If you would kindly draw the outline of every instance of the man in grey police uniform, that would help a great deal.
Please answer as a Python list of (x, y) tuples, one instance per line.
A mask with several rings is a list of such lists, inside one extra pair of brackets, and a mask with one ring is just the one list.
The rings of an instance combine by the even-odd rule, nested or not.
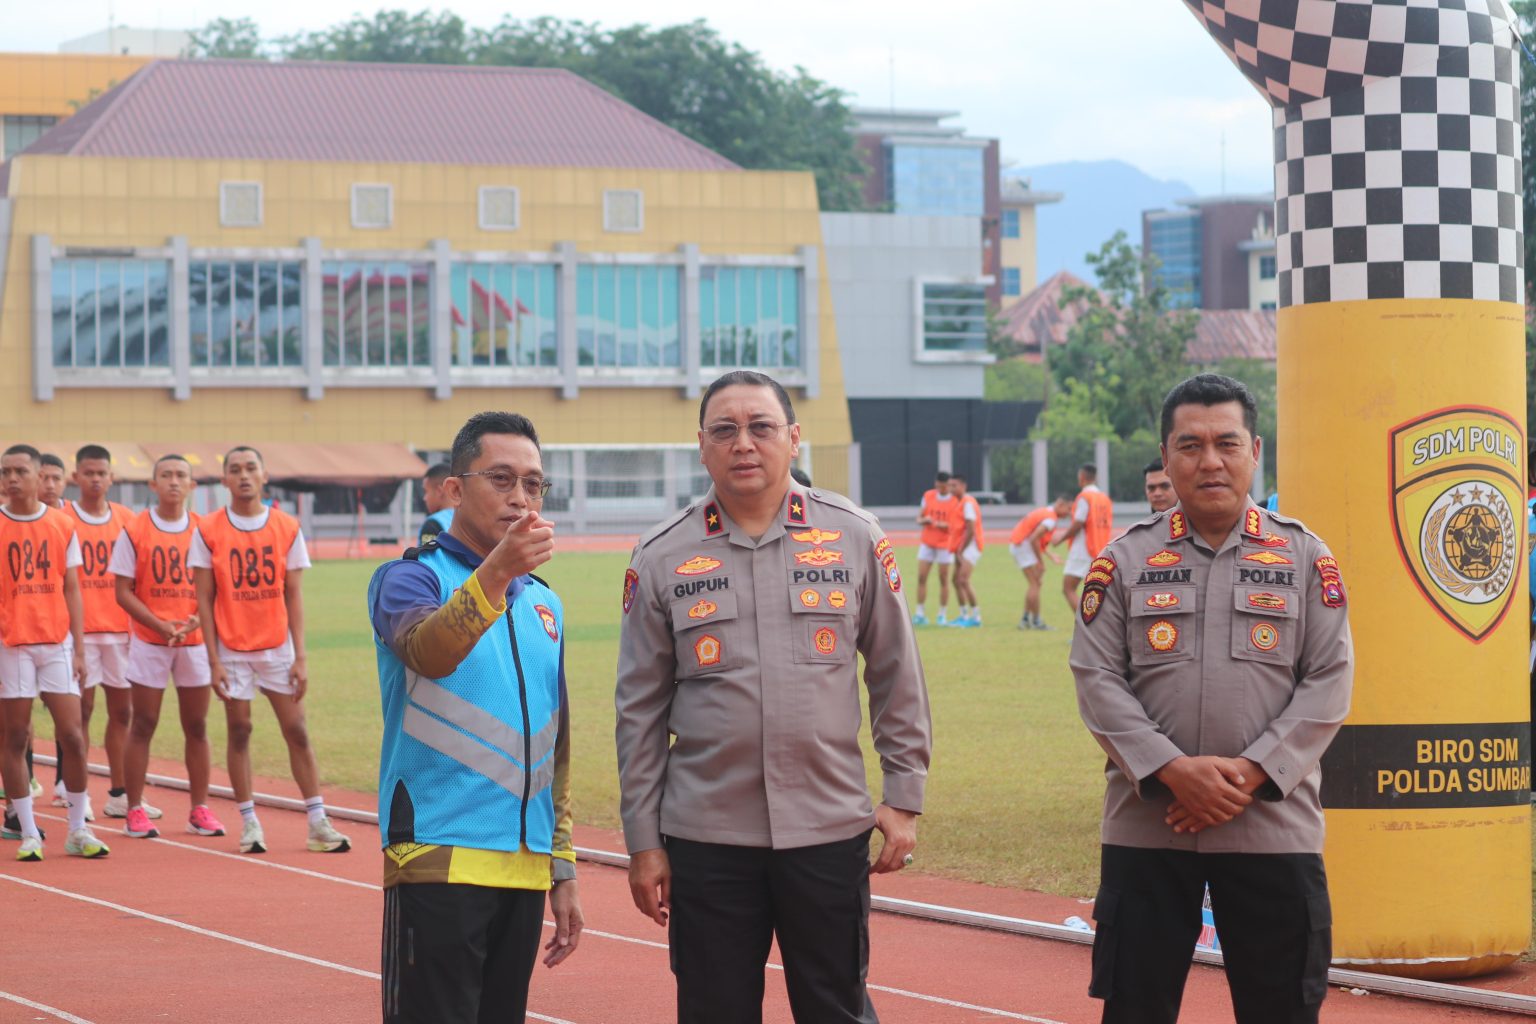
[[(778, 937), (793, 1016), (805, 1024), (877, 1021), (867, 990), (869, 873), (899, 870), (911, 862), (929, 760), (931, 729), (925, 684), (893, 552), (874, 518), (838, 494), (792, 485), (789, 470), (801, 437), (790, 400), (776, 380), (752, 371), (735, 371), (711, 383), (700, 404), (700, 455), (714, 485), (706, 496), (640, 539), (625, 577), (616, 698), (618, 763), (632, 897), (642, 913), (669, 928), (680, 1023), (760, 1022), (765, 963), (773, 936)], [(860, 748), (859, 653), (865, 657), (872, 734), (883, 774), (882, 804), (872, 808)], [(871, 829), (885, 836), (879, 857), (870, 865)]]
[(1208, 883), (1238, 1024), (1316, 1022), (1324, 994), (1331, 951), (1331, 913), (1321, 853), (1324, 833), (1319, 762), (1349, 709), (1354, 658), (1339, 567), (1322, 541), (1297, 521), (1260, 508), (1247, 497), (1259, 454), (1255, 401), (1245, 386), (1229, 377), (1201, 373), (1172, 389), (1162, 409), (1163, 456), (1180, 505), (1133, 526), (1089, 568), (1071, 654), (1082, 718), (1109, 756), (1090, 995), (1105, 1000), (1103, 1021), (1157, 1024), (1176, 1021)]

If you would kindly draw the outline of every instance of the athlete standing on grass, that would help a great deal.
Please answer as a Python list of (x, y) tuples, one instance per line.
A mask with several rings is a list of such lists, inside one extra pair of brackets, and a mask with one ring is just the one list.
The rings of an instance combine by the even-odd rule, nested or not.
[(130, 686), (132, 717), (124, 753), (126, 819), (124, 834), (133, 838), (153, 838), (159, 834), (143, 798), (151, 740), (155, 733), (168, 680), (174, 682), (185, 743), (184, 751), (191, 805), (186, 831), (202, 836), (223, 836), (224, 827), (207, 806), (211, 753), (206, 733), (211, 676), (199, 624), (189, 549), (197, 519), (185, 507), (194, 484), (189, 463), (181, 455), (165, 455), (154, 463), (150, 485), (158, 503), (139, 513), (122, 531), (111, 554), (110, 568), (115, 578), (115, 599), (133, 620), (125, 674)]
[(984, 544), (982, 517), (977, 499), (967, 493), (967, 480), (962, 474), (952, 474), (949, 481), (952, 498), (957, 504), (950, 523), (949, 546), (954, 558), (954, 580), (960, 615), (951, 626), (964, 628), (982, 626), (978, 597), (971, 582), (973, 572), (982, 555)]
[(947, 610), (949, 602), (950, 567), (954, 562), (954, 556), (949, 547), (952, 513), (959, 507), (950, 496), (949, 472), (937, 471), (934, 486), (923, 494), (917, 521), (921, 527), (918, 555), (918, 578), (916, 592), (916, 610), (913, 616), (914, 625), (927, 625), (926, 600), (929, 571), (936, 563), (939, 577), (939, 608), (935, 622), (939, 625), (947, 625)]
[(298, 522), (291, 515), (261, 502), (267, 474), (259, 451), (244, 445), (225, 454), (223, 479), (231, 504), (199, 519), (191, 538), (188, 560), (193, 568), (199, 620), (202, 625), (213, 688), (225, 705), (228, 730), (228, 770), (242, 818), (241, 853), (266, 853), (264, 833), (255, 812), (249, 744), (252, 727), (251, 705), (258, 689), (266, 693), (287, 744), (292, 774), (304, 798), (309, 821), (307, 848), (315, 852), (346, 852), (351, 841), (333, 828), (325, 814), (316, 760), (310, 744), (302, 701), (308, 686), (301, 582), (303, 570), (311, 564)]
[[(85, 445), (76, 453), (73, 480), (80, 492), (79, 500), (64, 502), (64, 511), (74, 520), (82, 558), (79, 579), (85, 615), (85, 678), (81, 697), (82, 731), (89, 751), (91, 719), (98, 690), (104, 691), (108, 718), (104, 738), (110, 778), (109, 795), (103, 810), (108, 817), (125, 818), (128, 809), (123, 780), (123, 750), (132, 711), (131, 695), (124, 672), (127, 661), (129, 617), (116, 601), (114, 578), (109, 570), (110, 555), (123, 529), (134, 515), (128, 508), (106, 498), (113, 481), (110, 451), (99, 445)], [(55, 785), (54, 807), (68, 805), (62, 780)], [(159, 809), (145, 808), (152, 817), (160, 817)]]
[[(9, 793), (27, 792), (25, 748), (33, 701), (41, 697), (52, 717), (68, 799), (67, 854), (97, 859), (110, 851), (86, 826), (86, 753), (80, 718), (79, 679), (84, 675), (83, 613), (77, 568), (82, 560), (73, 520), (37, 501), (40, 452), (28, 445), (13, 445), (0, 458), (0, 480), (6, 503), (0, 511), (0, 686), (0, 718), (5, 736), (0, 771)], [(43, 846), (30, 795), (11, 800), (21, 843), (16, 860), (42, 861)]]

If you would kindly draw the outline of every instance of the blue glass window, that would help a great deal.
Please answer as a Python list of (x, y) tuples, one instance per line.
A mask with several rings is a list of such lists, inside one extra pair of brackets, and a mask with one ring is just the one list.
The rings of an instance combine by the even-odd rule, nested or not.
[(430, 308), (430, 264), (388, 261), (328, 261), (322, 264), (322, 345), (324, 366), (359, 368), (425, 368), (431, 365)]
[(1272, 255), (1259, 257), (1259, 275), (1261, 279), (1266, 280), (1274, 279), (1276, 276), (1276, 257)]
[(200, 259), (189, 262), (189, 322), (193, 368), (260, 367), (302, 367), (302, 264), (298, 261), (267, 261)]
[(1156, 276), (1160, 284), (1169, 291), (1170, 305), (1200, 308), (1202, 302), (1201, 281), (1202, 246), (1201, 216), (1197, 211), (1186, 214), (1159, 216), (1148, 221), (1148, 247), (1159, 262)]
[(54, 366), (63, 368), (130, 367), (169, 366), (169, 263), (161, 260), (107, 259), (64, 259), (53, 262), (51, 276)]
[(1021, 294), (1021, 274), (1019, 268), (1003, 268), (1003, 291), (1005, 295), (1016, 296)]
[(799, 315), (799, 271), (793, 268), (763, 267), (705, 267), (700, 272), (701, 366), (713, 368), (799, 368), (802, 364)]
[(1006, 239), (1016, 239), (1020, 237), (1020, 212), (1016, 207), (1002, 210), (1001, 219), (1001, 236)]
[(981, 216), (984, 212), (984, 172), (983, 149), (971, 146), (942, 146), (894, 144), (888, 147), (888, 166), (887, 189), (892, 211), (900, 214)]
[(452, 359), (455, 366), (552, 367), (558, 366), (558, 349), (556, 268), (551, 264), (455, 263), (451, 270)]
[(923, 288), (923, 349), (928, 352), (955, 352), (982, 353), (986, 352), (987, 322), (985, 287), (978, 284), (948, 284), (924, 283)]
[(672, 266), (581, 264), (577, 273), (577, 334), (578, 364), (583, 367), (629, 368), (679, 368), (681, 364), (681, 337), (679, 315), (679, 268)]

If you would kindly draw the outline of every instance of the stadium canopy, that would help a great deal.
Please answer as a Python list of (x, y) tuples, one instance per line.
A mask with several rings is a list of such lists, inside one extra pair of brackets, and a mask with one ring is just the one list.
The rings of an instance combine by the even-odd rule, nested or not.
[(250, 442), (201, 442), (179, 443), (147, 442), (141, 446), (151, 461), (167, 454), (184, 455), (192, 465), (195, 478), (202, 483), (222, 479), (223, 455), (238, 444), (251, 444), (264, 458), (270, 483), (295, 490), (312, 490), (323, 486), (366, 487), (423, 477), (428, 466), (405, 445), (391, 442), (332, 443)]
[(117, 482), (136, 483), (147, 482), (150, 478), (153, 460), (139, 445), (131, 442), (45, 441), (28, 440), (24, 442), (5, 441), (4, 448), (14, 443), (28, 443), (43, 453), (55, 455), (63, 461), (68, 471), (73, 472), (76, 451), (88, 444), (100, 444), (112, 453), (112, 468)]

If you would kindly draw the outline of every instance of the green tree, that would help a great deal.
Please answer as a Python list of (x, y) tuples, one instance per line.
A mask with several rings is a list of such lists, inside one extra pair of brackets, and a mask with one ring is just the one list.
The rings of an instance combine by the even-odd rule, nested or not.
[(1051, 400), (1053, 408), (1072, 380), (1089, 382), (1096, 393), (1105, 396), (1101, 407), (1115, 437), (1128, 439), (1139, 430), (1156, 432), (1162, 401), (1168, 390), (1190, 372), (1185, 357), (1199, 317), (1195, 311), (1171, 309), (1168, 291), (1156, 281), (1154, 258), (1144, 258), (1127, 242), (1125, 232), (1118, 232), (1097, 251), (1086, 257), (1099, 281), (1098, 289), (1081, 285), (1064, 290), (1061, 305), (1083, 302), (1084, 310), (1069, 332), (1066, 344), (1051, 353), (1051, 371), (1059, 388)]
[(984, 374), (984, 401), (1044, 401), (1048, 390), (1047, 371), (1043, 365), (1018, 358), (999, 361), (986, 367)]
[(182, 56), (194, 58), (239, 58), (252, 59), (265, 57), (265, 48), (255, 21), (248, 18), (235, 19), (217, 18), (207, 23), (202, 29), (191, 31), (189, 43)]
[(434, 14), (426, 10), (413, 14), (400, 10), (380, 10), (371, 17), (359, 15), (323, 30), (302, 33), (279, 40), (279, 47), (287, 59), (433, 64), (462, 64), (471, 62), (472, 52), (470, 34), (461, 18), (449, 12)]

